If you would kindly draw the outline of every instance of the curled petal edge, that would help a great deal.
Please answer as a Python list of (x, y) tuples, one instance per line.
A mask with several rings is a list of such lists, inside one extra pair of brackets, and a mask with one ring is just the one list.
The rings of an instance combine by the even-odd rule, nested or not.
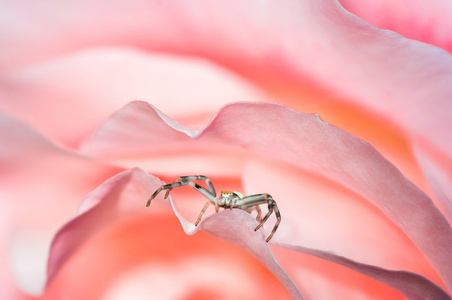
[(380, 267), (361, 263), (333, 253), (329, 252), (305, 247), (297, 245), (275, 242), (274, 244), (279, 247), (288, 249), (315, 257), (338, 264), (372, 278), (400, 292), (409, 299), (429, 299), (448, 300), (452, 299), (442, 288), (421, 275), (406, 271), (398, 271), (385, 269)]

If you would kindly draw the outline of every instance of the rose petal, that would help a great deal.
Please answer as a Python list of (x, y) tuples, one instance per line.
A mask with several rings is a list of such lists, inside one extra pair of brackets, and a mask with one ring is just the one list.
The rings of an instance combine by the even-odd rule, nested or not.
[[(153, 106), (144, 102), (136, 101), (127, 105), (102, 124), (94, 135), (84, 143), (81, 152), (87, 155), (104, 159), (122, 166), (131, 168), (137, 165), (150, 171), (154, 174), (170, 174), (177, 177), (184, 173), (199, 173), (220, 174), (224, 176), (238, 175), (244, 156), (242, 151), (216, 143), (207, 143), (205, 149), (200, 148), (198, 142), (194, 142), (187, 136), (194, 136), (198, 132), (183, 126), (163, 114)], [(180, 148), (184, 148), (184, 156), (180, 157)], [(225, 160), (223, 156), (230, 156), (231, 160)]]
[[(191, 235), (195, 233), (199, 230), (203, 230), (227, 242), (244, 249), (255, 257), (279, 278), (294, 299), (301, 299), (302, 297), (296, 286), (276, 261), (267, 244), (264, 239), (262, 232), (253, 230), (258, 223), (246, 213), (239, 210), (225, 210), (218, 214), (206, 218), (195, 228), (193, 224), (184, 219), (174, 204), (173, 200), (170, 198), (174, 210), (185, 230), (187, 234)], [(370, 265), (363, 264), (328, 252), (323, 251), (290, 244), (285, 244), (276, 242), (275, 245), (320, 258), (346, 267), (361, 273), (387, 285), (399, 291), (410, 299), (424, 298), (429, 299), (452, 299), (441, 288), (427, 279), (415, 273), (403, 271), (392, 271)], [(289, 270), (297, 269), (293, 265), (288, 267)], [(302, 264), (298, 268), (303, 268)]]
[[(333, 253), (291, 244), (275, 243), (275, 245), (320, 258), (341, 265), (377, 280), (399, 291), (409, 299), (451, 299), (450, 296), (434, 283), (423, 277), (414, 273), (403, 271), (394, 271), (370, 265), (363, 264), (335, 254)], [(292, 263), (297, 264), (294, 260)]]
[[(452, 257), (452, 229), (444, 217), (437, 209), (426, 195), (408, 180), (389, 162), (376, 151), (373, 147), (341, 130), (324, 122), (317, 116), (298, 113), (280, 105), (264, 103), (239, 103), (225, 106), (206, 128), (193, 139), (186, 135), (186, 145), (198, 146), (198, 149), (207, 148), (211, 145), (229, 147), (235, 146), (236, 150), (245, 149), (251, 153), (256, 153), (280, 159), (326, 177), (354, 191), (375, 205), (398, 226), (402, 229), (430, 261), (442, 278), (447, 286), (452, 286), (452, 274), (448, 271)], [(90, 154), (115, 159), (115, 153), (121, 152), (121, 159), (133, 158), (140, 154), (140, 160), (145, 155), (137, 150), (159, 147), (163, 149), (183, 139), (179, 131), (159, 140), (142, 128), (143, 124), (135, 122), (124, 113), (120, 118), (107, 121), (108, 126), (102, 126), (99, 132), (90, 143)], [(148, 115), (148, 122), (158, 122), (158, 120), (150, 120), (158, 116), (143, 105), (136, 102), (129, 105)], [(115, 149), (114, 153), (107, 154), (107, 149)], [(98, 150), (96, 144), (103, 145)]]
[(104, 48), (85, 51), (62, 57), (49, 62), (20, 71), (3, 78), (0, 90), (4, 98), (0, 105), (1, 109), (21, 118), (33, 125), (39, 130), (54, 140), (68, 147), (77, 149), (82, 139), (90, 135), (93, 129), (110, 116), (110, 114), (132, 100), (150, 100), (171, 115), (186, 123), (197, 126), (202, 125), (212, 117), (220, 106), (232, 100), (263, 100), (266, 96), (233, 74), (206, 61), (175, 56), (152, 54), (124, 48)]
[(295, 299), (303, 299), (302, 295), (294, 283), (278, 263), (271, 252), (267, 243), (261, 231), (257, 233), (253, 230), (257, 225), (254, 219), (250, 218), (248, 213), (238, 210), (226, 210), (202, 220), (196, 228), (193, 224), (189, 222), (184, 218), (170, 196), (171, 204), (176, 215), (180, 221), (186, 233), (192, 235), (199, 230), (203, 230), (229, 243), (237, 246), (247, 251), (257, 259), (280, 280), (290, 294)]
[[(12, 281), (11, 274), (15, 277), (16, 283), (10, 282), (7, 286), (13, 289), (17, 284), (26, 292), (35, 294), (41, 292), (45, 279), (45, 263), (47, 258), (50, 242), (57, 228), (73, 216), (80, 198), (106, 179), (123, 169), (103, 164), (59, 148), (35, 131), (32, 127), (5, 114), (0, 114), (0, 182), (0, 218), (1, 222), (0, 231), (0, 258), (4, 267), (0, 272), (2, 283)], [(33, 263), (23, 263), (30, 261), (31, 256)]]
[[(279, 101), (304, 112), (313, 111), (374, 145), (398, 165), (404, 173), (422, 187), (424, 182), (417, 169), (413, 170), (411, 153), (407, 147), (414, 143), (427, 143), (450, 161), (452, 156), (451, 120), (447, 112), (452, 111), (451, 91), (452, 60), (449, 54), (432, 47), (368, 25), (344, 10), (335, 0), (315, 2), (287, 0), (282, 3), (264, 5), (257, 1), (249, 1), (233, 7), (229, 2), (208, 2), (195, 8), (189, 3), (168, 0), (162, 5), (159, 1), (136, 2), (132, 6), (129, 1), (112, 3), (100, 1), (85, 3), (77, 2), (79, 6), (62, 6), (51, 2), (38, 6), (4, 3), (2, 9), (4, 16), (16, 16), (3, 20), (8, 32), (2, 35), (1, 45), (9, 45), (0, 50), (0, 63), (5, 70), (18, 68), (31, 62), (86, 47), (105, 45), (127, 45), (153, 51), (189, 54), (211, 59), (246, 77), (274, 95)], [(382, 123), (391, 124), (384, 126), (386, 134), (382, 134)], [(349, 120), (361, 120), (358, 126)], [(68, 30), (72, 39), (66, 39)], [(39, 51), (33, 45), (40, 44)], [(433, 5), (435, 10), (442, 5)]]
[[(248, 195), (260, 193), (264, 191), (272, 195), (283, 215), (283, 219), (273, 240), (326, 251), (333, 251), (337, 254), (359, 262), (393, 270), (404, 270), (419, 274), (433, 281), (443, 285), (441, 280), (424, 255), (413, 243), (399, 227), (376, 207), (361, 196), (338, 184), (310, 172), (304, 171), (298, 167), (265, 158), (256, 158), (248, 160), (243, 172), (243, 192)], [(265, 231), (269, 233), (277, 219), (271, 218), (267, 221)]]
[[(139, 218), (139, 214), (150, 214), (150, 218), (159, 218), (168, 213), (169, 202), (154, 200), (150, 209), (146, 209), (144, 205), (148, 196), (161, 185), (160, 181), (153, 177), (147, 175), (143, 170), (137, 168), (122, 173), (110, 179), (90, 194), (83, 200), (81, 214), (62, 228), (55, 237), (51, 248), (48, 267), (48, 285), (50, 286), (58, 273), (74, 254), (78, 252), (82, 245), (87, 244), (90, 238), (113, 223), (117, 223), (133, 214), (135, 218)], [(246, 235), (242, 235), (242, 230), (233, 231), (230, 236), (231, 225), (239, 227), (249, 218), (243, 218), (243, 212), (224, 212), (205, 219), (196, 230), (193, 224), (189, 223), (181, 217), (179, 212), (175, 209), (176, 214), (178, 214), (185, 230), (192, 234), (203, 228), (222, 238), (226, 235), (226, 240), (240, 245), (252, 254), (274, 273), (287, 289), (294, 299), (302, 299), (301, 295), (291, 280), (275, 260), (262, 237), (262, 233), (254, 234), (254, 229), (249, 229)], [(181, 254), (192, 252), (188, 250), (175, 249)], [(249, 239), (253, 232), (254, 239)], [(135, 249), (141, 245), (135, 245)]]
[(450, 183), (452, 182), (452, 160), (449, 159), (442, 154), (427, 146), (426, 144), (419, 143), (414, 146), (416, 156), (431, 186), (438, 198), (446, 217), (448, 217), (449, 223), (452, 224), (452, 187)]
[[(59, 270), (77, 249), (81, 245), (98, 231), (114, 221), (117, 221), (132, 212), (144, 212), (144, 199), (160, 186), (160, 181), (147, 175), (142, 169), (132, 169), (132, 170), (121, 173), (111, 178), (98, 188), (86, 196), (81, 205), (80, 215), (60, 229), (53, 240), (49, 255), (47, 285), (51, 282)], [(152, 211), (153, 212), (158, 211), (158, 207)]]
[[(49, 263), (49, 284), (58, 271), (79, 248), (83, 244), (99, 230), (107, 227), (113, 221), (117, 222), (125, 216), (120, 214), (133, 212), (137, 213), (143, 210), (143, 197), (150, 194), (150, 187), (154, 186), (151, 191), (160, 183), (154, 179), (149, 182), (150, 177), (143, 171), (139, 169), (135, 169), (120, 174), (114, 177), (85, 198), (84, 202), (98, 201), (101, 196), (101, 201), (95, 206), (85, 211), (79, 216), (62, 228), (56, 236), (52, 245)], [(236, 245), (246, 250), (259, 260), (280, 279), (294, 299), (302, 299), (301, 295), (292, 281), (276, 262), (265, 241), (262, 232), (254, 232), (256, 221), (243, 211), (235, 210), (227, 210), (205, 219), (194, 232), (202, 229), (228, 242)], [(427, 280), (417, 275), (405, 272), (392, 272), (354, 262), (347, 259), (323, 252), (290, 245), (279, 245), (281, 246), (335, 262), (346, 266), (382, 281), (388, 280), (389, 285), (399, 290), (408, 296), (415, 295), (444, 296), (437, 299), (449, 299), (442, 290)], [(167, 210), (163, 201), (155, 200), (151, 211), (155, 217), (156, 211)], [(410, 286), (415, 284), (416, 288), (412, 291), (404, 290), (404, 285)], [(52, 288), (47, 293), (52, 293)], [(141, 246), (136, 244), (134, 248)]]
[[(399, 127), (411, 139), (423, 139), (448, 157), (452, 157), (452, 139), (450, 135), (451, 121), (448, 112), (452, 111), (452, 91), (450, 83), (452, 79), (452, 59), (449, 54), (434, 47), (404, 38), (396, 34), (370, 26), (346, 11), (336, 1), (328, 0), (314, 2), (289, 0), (277, 3), (263, 3), (259, 1), (249, 1), (232, 6), (228, 1), (208, 2), (195, 6), (188, 2), (175, 1), (157, 1), (135, 2), (133, 6), (127, 1), (108, 2), (100, 1), (78, 2), (76, 6), (67, 6), (49, 2), (38, 6), (3, 3), (2, 14), (16, 17), (5, 19), (4, 27), (9, 29), (0, 42), (4, 46), (1, 53), (1, 64), (7, 69), (68, 51), (94, 45), (128, 44), (146, 49), (201, 56), (222, 64), (258, 83), (265, 89), (280, 95), (279, 100), (284, 102), (290, 99), (307, 100), (299, 105), (291, 101), (292, 105), (301, 109), (310, 103), (320, 101), (332, 102), (338, 101), (354, 107), (365, 107), (368, 112)], [(332, 100), (330, 96), (319, 97), (318, 89), (330, 91), (341, 98)], [(71, 39), (67, 39), (67, 32), (71, 32)], [(283, 91), (290, 91), (288, 95), (281, 95)], [(33, 46), (39, 44), (39, 51)]]
[[(284, 287), (260, 262), (238, 247), (231, 245), (203, 232), (190, 237), (185, 234), (173, 213), (160, 212), (151, 216), (147, 214), (137, 215), (112, 224), (99, 232), (85, 243), (66, 264), (50, 285), (42, 297), (46, 299), (118, 299), (126, 293), (126, 298), (141, 299), (210, 299), (267, 298), (276, 299), (292, 299)], [(85, 273), (89, 268), (89, 276), (79, 276)], [(228, 284), (218, 284), (225, 281)]]
[(302, 295), (292, 280), (275, 259), (262, 233), (253, 231), (256, 226), (256, 221), (246, 213), (238, 210), (226, 210), (220, 213), (204, 219), (197, 228), (197, 230), (203, 230), (227, 242), (244, 249), (256, 258), (280, 280), (294, 299), (303, 299)]
[[(206, 139), (221, 140), (244, 147), (251, 151), (275, 157), (320, 174), (351, 189), (364, 197), (374, 204), (405, 232), (408, 236), (427, 257), (449, 287), (452, 285), (452, 275), (449, 271), (449, 265), (452, 260), (452, 230), (450, 226), (428, 197), (401, 174), (396, 167), (386, 160), (370, 145), (350, 135), (338, 128), (327, 124), (315, 116), (297, 113), (282, 106), (269, 104), (238, 104), (225, 107), (210, 124), (196, 139)], [(265, 132), (278, 132), (278, 134), (265, 134)]]
[(380, 28), (392, 30), (401, 34), (408, 38), (417, 40), (438, 46), (451, 52), (452, 48), (451, 30), (452, 26), (451, 20), (452, 6), (450, 2), (441, 0), (425, 1), (414, 1), (409, 5), (402, 1), (368, 1), (340, 0), (339, 2), (348, 10), (368, 22)]

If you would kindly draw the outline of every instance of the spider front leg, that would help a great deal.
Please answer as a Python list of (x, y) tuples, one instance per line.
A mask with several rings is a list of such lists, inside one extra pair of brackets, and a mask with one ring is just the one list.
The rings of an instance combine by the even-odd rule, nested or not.
[[(210, 200), (213, 198), (216, 199), (216, 193), (213, 185), (209, 178), (203, 175), (198, 175), (194, 176), (183, 176), (176, 179), (173, 183), (160, 186), (151, 196), (148, 200), (146, 206), (148, 207), (153, 199), (163, 190), (167, 190), (166, 195), (165, 193), (164, 200), (169, 196), (170, 191), (174, 188), (190, 185), (193, 188), (198, 191), (205, 196)], [(208, 188), (208, 190), (196, 183), (192, 180), (206, 181)], [(219, 210), (217, 202), (215, 200), (216, 209), (218, 213), (218, 209)]]
[[(191, 181), (196, 180), (201, 181), (205, 181), (207, 185), (209, 192), (215, 196), (216, 196), (216, 193), (213, 185), (210, 179), (207, 177), (203, 175), (195, 175), (193, 176), (182, 176), (178, 178), (173, 182), (175, 183), (185, 181)], [(169, 195), (170, 191), (173, 189), (171, 188), (167, 190), (167, 191), (164, 198), (165, 200)]]
[[(215, 195), (215, 190), (210, 180), (206, 176), (200, 175), (198, 176), (187, 176), (179, 177), (176, 181), (171, 184), (162, 185), (154, 192), (148, 200), (146, 206), (148, 207), (153, 199), (163, 190), (167, 190), (164, 198), (166, 199), (168, 196), (170, 191), (174, 188), (188, 185), (199, 192), (207, 198), (209, 199), (205, 206), (201, 212), (195, 225), (198, 225), (199, 221), (200, 221), (203, 214), (206, 210), (209, 204), (214, 204), (217, 214), (219, 210), (219, 201)], [(206, 182), (209, 188), (207, 189), (191, 180), (201, 180)]]
[(204, 206), (199, 215), (198, 214), (198, 218), (196, 222), (195, 221), (195, 226), (197, 226), (201, 220), (202, 217), (205, 212), (210, 204), (212, 204), (211, 201), (207, 201)]

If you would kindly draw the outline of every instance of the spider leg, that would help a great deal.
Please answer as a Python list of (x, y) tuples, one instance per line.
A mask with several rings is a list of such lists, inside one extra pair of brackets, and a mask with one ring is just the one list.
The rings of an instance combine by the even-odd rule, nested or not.
[(261, 210), (259, 206), (257, 204), (256, 206), (245, 211), (248, 212), (246, 213), (253, 214), (251, 213), (255, 210), (257, 211), (257, 215), (255, 219), (260, 223), (262, 219), (261, 218), (262, 211)]
[(237, 207), (237, 204), (240, 199), (239, 198), (235, 198), (233, 199), (232, 199), (229, 205), (230, 206), (230, 210), (231, 210), (236, 207)]
[[(217, 213), (218, 211), (218, 200), (213, 193), (209, 190), (196, 183), (189, 179), (183, 179), (180, 181), (178, 181), (171, 184), (167, 184), (163, 185), (156, 190), (151, 196), (148, 200), (146, 206), (149, 206), (152, 200), (163, 190), (170, 190), (174, 188), (188, 185), (190, 186), (199, 192), (211, 201), (216, 207)], [(165, 199), (166, 197), (168, 195), (165, 195)], [(196, 177), (198, 176), (194, 176), (192, 177)]]
[(212, 204), (211, 201), (207, 201), (204, 206), (199, 215), (197, 220), (195, 224), (195, 226), (197, 226), (201, 220), (202, 216), (205, 212), (210, 204)]
[(150, 197), (147, 202), (146, 206), (148, 207), (151, 203), (152, 200), (163, 190), (171, 188), (172, 184), (165, 184), (167, 185), (163, 185), (158, 188)]
[(280, 212), (275, 202), (273, 207), (276, 217), (277, 221), (274, 226), (271, 233), (270, 234), (267, 238), (266, 240), (267, 242), (272, 238), (276, 231), (281, 221), (281, 217)]
[[(270, 235), (266, 240), (267, 242), (272, 238), (278, 227), (281, 221), (280, 213), (276, 203), (273, 199), (269, 194), (258, 194), (256, 195), (251, 195), (243, 198), (239, 200), (236, 207), (245, 210), (251, 207), (256, 206), (267, 203), (268, 205), (268, 211), (264, 218), (260, 221), (259, 225), (255, 228), (255, 232), (256, 231), (261, 228), (271, 215), (274, 211), (277, 221)], [(259, 210), (258, 213), (259, 215)]]
[[(193, 181), (195, 180), (202, 181), (206, 182), (208, 189), (215, 197), (216, 195), (216, 193), (213, 185), (210, 179), (207, 177), (203, 175), (195, 175), (191, 176), (182, 176), (178, 178), (174, 181), (174, 183), (184, 181)], [(168, 197), (171, 190), (172, 189), (168, 189), (165, 195), (164, 199), (166, 199)]]
[(262, 221), (261, 214), (262, 216), (262, 211), (258, 205), (256, 205), (255, 208), (257, 212), (257, 216), (256, 219), (259, 223), (260, 222)]

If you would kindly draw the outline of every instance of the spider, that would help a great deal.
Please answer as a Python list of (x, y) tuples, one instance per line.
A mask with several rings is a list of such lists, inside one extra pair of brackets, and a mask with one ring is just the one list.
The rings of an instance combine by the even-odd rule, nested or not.
[[(188, 185), (193, 188), (209, 199), (205, 204), (198, 217), (195, 226), (197, 226), (201, 220), (202, 216), (211, 204), (215, 206), (216, 213), (218, 213), (220, 207), (232, 209), (233, 208), (237, 208), (250, 213), (255, 209), (257, 212), (256, 220), (261, 223), (254, 229), (256, 231), (260, 229), (274, 211), (276, 216), (277, 221), (271, 233), (266, 239), (267, 243), (272, 238), (278, 227), (281, 221), (280, 213), (276, 203), (270, 195), (265, 193), (245, 196), (238, 192), (226, 191), (222, 191), (220, 196), (217, 198), (213, 184), (208, 177), (201, 175), (196, 175), (194, 176), (182, 176), (176, 179), (173, 183), (160, 186), (150, 197), (147, 202), (146, 207), (150, 205), (152, 200), (163, 190), (167, 190), (164, 199), (168, 198), (170, 191), (174, 188), (180, 187)], [(268, 204), (268, 211), (262, 220), (261, 216), (262, 212), (259, 206), (262, 204)], [(204, 181), (207, 185), (207, 189), (193, 181)]]

